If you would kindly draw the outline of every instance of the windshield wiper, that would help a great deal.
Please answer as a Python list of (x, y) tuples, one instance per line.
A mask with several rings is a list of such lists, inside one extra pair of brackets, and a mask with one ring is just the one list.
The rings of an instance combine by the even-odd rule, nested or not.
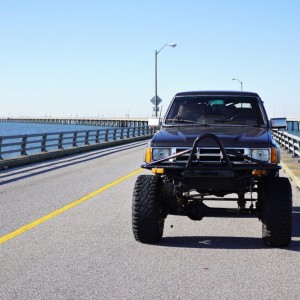
[(169, 121), (172, 121), (168, 124), (180, 123), (184, 123), (197, 125), (206, 126), (210, 126), (210, 125), (204, 122), (199, 122), (190, 120), (178, 119), (174, 119), (170, 120), (169, 118)]
[(219, 124), (225, 127), (247, 127), (260, 128), (264, 128), (264, 126), (255, 124), (251, 124), (239, 123), (226, 123), (222, 124)]
[(228, 122), (224, 122), (224, 124), (233, 125), (237, 125), (252, 126), (258, 126), (256, 122), (254, 121), (249, 121), (251, 122), (247, 121), (226, 121)]

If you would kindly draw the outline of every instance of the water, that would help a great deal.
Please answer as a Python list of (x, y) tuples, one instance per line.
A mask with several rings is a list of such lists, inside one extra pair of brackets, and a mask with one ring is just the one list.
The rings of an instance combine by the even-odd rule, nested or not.
[(0, 121), (0, 136), (22, 135), (27, 134), (43, 133), (60, 132), (72, 131), (87, 130), (96, 130), (104, 127), (95, 126), (77, 125), (52, 124), (47, 124), (25, 123), (1, 123)]

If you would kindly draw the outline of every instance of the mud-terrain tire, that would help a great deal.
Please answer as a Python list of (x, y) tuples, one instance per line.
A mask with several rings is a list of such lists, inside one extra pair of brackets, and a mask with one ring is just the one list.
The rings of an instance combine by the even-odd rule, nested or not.
[(164, 185), (162, 179), (156, 175), (140, 175), (137, 179), (134, 187), (132, 209), (132, 227), (134, 238), (138, 241), (144, 243), (155, 243), (159, 241), (163, 235), (165, 214), (164, 209)]
[(292, 230), (292, 192), (290, 183), (288, 178), (280, 177), (273, 177), (266, 181), (264, 194), (264, 198), (262, 212), (262, 237), (265, 244), (272, 247), (283, 247), (288, 246), (291, 240)]

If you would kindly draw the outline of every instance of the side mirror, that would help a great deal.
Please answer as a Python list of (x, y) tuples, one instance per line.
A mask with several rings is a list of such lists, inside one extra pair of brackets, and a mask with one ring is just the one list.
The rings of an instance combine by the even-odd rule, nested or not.
[(156, 128), (160, 127), (161, 123), (161, 122), (160, 118), (149, 118), (148, 121), (148, 126), (151, 127)]
[(287, 122), (286, 118), (271, 118), (270, 120), (271, 128), (274, 129), (286, 129), (287, 127)]

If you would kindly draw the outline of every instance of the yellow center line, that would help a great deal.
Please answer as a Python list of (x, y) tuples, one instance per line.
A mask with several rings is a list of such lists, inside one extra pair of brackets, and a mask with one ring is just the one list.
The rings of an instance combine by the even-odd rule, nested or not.
[(63, 213), (72, 208), (97, 195), (112, 187), (133, 176), (139, 173), (143, 169), (139, 169), (126, 175), (120, 178), (89, 194), (65, 206), (34, 221), (12, 232), (1, 237), (0, 238), (0, 244), (2, 244), (15, 237), (41, 224), (48, 220), (53, 218), (58, 215)]

